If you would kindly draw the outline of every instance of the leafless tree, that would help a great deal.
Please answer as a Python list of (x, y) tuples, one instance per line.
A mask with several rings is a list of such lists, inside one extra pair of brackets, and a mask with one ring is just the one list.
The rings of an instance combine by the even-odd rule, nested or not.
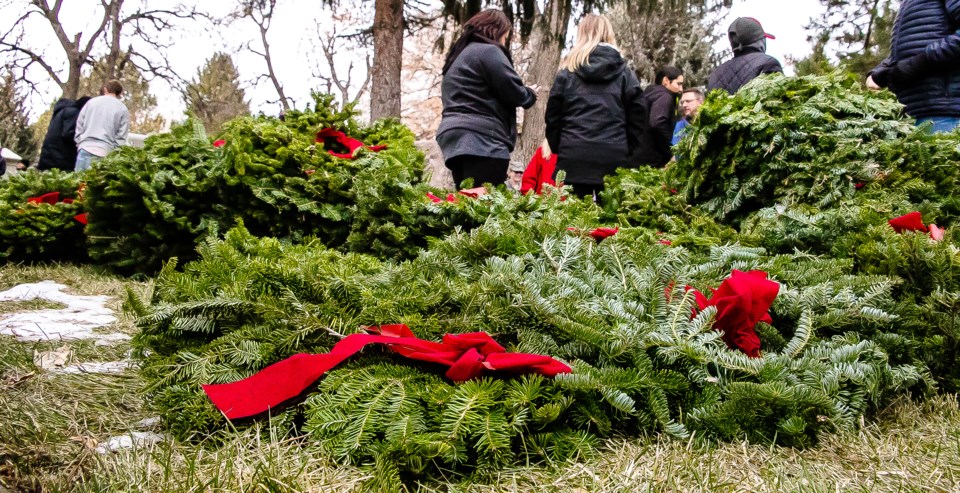
[[(17, 78), (34, 87), (35, 66), (59, 86), (64, 97), (77, 98), (84, 67), (92, 65), (99, 59), (105, 60), (106, 76), (115, 76), (123, 71), (125, 64), (132, 64), (147, 77), (165, 79), (175, 85), (181, 81), (169, 65), (163, 53), (172, 43), (163, 41), (164, 35), (176, 27), (179, 21), (206, 18), (202, 12), (181, 5), (171, 8), (150, 8), (144, 0), (102, 0), (89, 11), (95, 27), (92, 32), (68, 32), (61, 19), (64, 0), (9, 0), (1, 5), (4, 12), (22, 12), (0, 35), (0, 56), (11, 69), (15, 70)], [(51, 29), (62, 52), (57, 54), (47, 53), (34, 41), (38, 36), (27, 36), (30, 26), (45, 25)], [(66, 59), (65, 68), (58, 68), (60, 56)]]
[(246, 43), (246, 48), (251, 52), (263, 58), (267, 68), (267, 73), (260, 76), (255, 80), (255, 84), (264, 79), (268, 79), (274, 87), (278, 96), (278, 100), (269, 103), (279, 102), (285, 112), (290, 109), (291, 100), (286, 94), (274, 67), (270, 44), (267, 37), (274, 15), (278, 0), (242, 0), (238, 11), (231, 15), (229, 20), (248, 19), (258, 27), (260, 36), (259, 45), (255, 47), (253, 41)]
[[(355, 24), (353, 17), (349, 12), (334, 13), (330, 16), (334, 24), (326, 28), (318, 23), (317, 28), (317, 39), (325, 61), (326, 73), (317, 65), (312, 75), (323, 83), (327, 92), (332, 94), (335, 88), (339, 94), (342, 107), (357, 103), (369, 89), (371, 78), (371, 57), (365, 43), (367, 36), (361, 31), (357, 31), (344, 33), (340, 26), (345, 25)], [(338, 53), (345, 45), (349, 50), (349, 60), (345, 72), (337, 69)], [(359, 72), (363, 79), (356, 88), (358, 80), (354, 80), (354, 69), (357, 62), (364, 63)], [(358, 60), (357, 54), (363, 56), (363, 60)]]

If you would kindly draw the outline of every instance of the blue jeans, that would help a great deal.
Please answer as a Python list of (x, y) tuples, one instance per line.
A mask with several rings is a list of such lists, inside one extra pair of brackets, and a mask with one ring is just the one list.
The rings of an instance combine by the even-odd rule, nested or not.
[(929, 122), (933, 123), (930, 129), (931, 133), (947, 133), (952, 131), (960, 126), (960, 117), (926, 117), (917, 119), (917, 124), (919, 125), (923, 123)]
[(78, 150), (77, 158), (74, 171), (83, 171), (89, 169), (94, 162), (98, 161), (102, 158), (82, 149)]

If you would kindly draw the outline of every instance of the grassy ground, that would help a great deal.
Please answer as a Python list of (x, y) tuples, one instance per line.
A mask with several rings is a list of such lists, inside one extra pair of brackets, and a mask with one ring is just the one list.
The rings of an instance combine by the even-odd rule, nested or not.
[[(137, 431), (159, 431), (136, 423), (152, 415), (140, 395), (141, 382), (135, 371), (109, 375), (67, 375), (41, 371), (33, 365), (33, 352), (61, 347), (62, 342), (24, 343), (0, 336), (0, 491), (243, 491), (358, 491), (365, 475), (357, 469), (332, 463), (304, 442), (280, 439), (267, 428), (229, 433), (226, 441), (218, 444), (183, 444), (168, 439), (154, 446), (104, 454), (95, 452), (109, 437)], [(960, 408), (954, 395), (920, 403), (901, 401), (855, 432), (828, 436), (817, 448), (798, 450), (738, 443), (712, 444), (694, 440), (685, 443), (658, 437), (610, 441), (600, 456), (582, 463), (560, 464), (550, 468), (524, 467), (504, 471), (494, 485), (442, 484), (419, 485), (425, 491), (657, 492), (662, 491), (756, 492), (777, 491), (828, 492), (960, 492)], [(105, 294), (114, 298), (110, 307), (120, 312), (125, 286), (146, 293), (149, 284), (115, 279), (86, 268), (53, 265), (40, 267), (0, 266), (0, 291), (21, 283), (52, 279), (69, 286), (74, 294)], [(129, 344), (106, 347), (86, 341), (67, 343), (76, 361), (111, 361), (123, 358)], [(0, 317), (13, 310), (50, 308), (45, 303), (0, 303)], [(133, 334), (132, 319), (123, 315), (110, 330)]]

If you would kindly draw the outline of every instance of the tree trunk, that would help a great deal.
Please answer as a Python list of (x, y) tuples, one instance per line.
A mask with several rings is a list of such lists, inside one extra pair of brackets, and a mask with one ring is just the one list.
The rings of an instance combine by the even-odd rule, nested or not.
[(81, 72), (80, 66), (75, 60), (75, 58), (69, 58), (68, 65), (68, 72), (67, 77), (62, 86), (62, 98), (77, 99), (79, 91)]
[(373, 27), (374, 41), (374, 54), (371, 79), (371, 121), (388, 117), (401, 117), (401, 81), (403, 34), (404, 25), (402, 0), (375, 0), (375, 15)]
[(545, 137), (545, 127), (544, 114), (549, 93), (559, 66), (560, 56), (566, 35), (570, 12), (566, 0), (548, 0), (543, 14), (538, 14), (534, 22), (533, 32), (530, 39), (530, 51), (532, 55), (524, 81), (527, 85), (540, 85), (537, 104), (525, 111), (522, 128), (518, 143), (513, 153), (513, 159), (526, 163)]

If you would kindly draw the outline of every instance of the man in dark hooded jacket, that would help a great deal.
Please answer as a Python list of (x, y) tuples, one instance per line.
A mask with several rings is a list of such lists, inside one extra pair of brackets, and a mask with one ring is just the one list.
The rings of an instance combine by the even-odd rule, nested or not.
[(946, 132), (960, 126), (960, 0), (903, 0), (894, 28), (890, 56), (872, 71), (866, 85), (874, 89), (889, 87), (904, 105), (906, 113), (917, 119), (918, 123), (931, 122), (933, 132)]
[(86, 96), (76, 100), (62, 98), (55, 104), (49, 125), (42, 146), (37, 166), (39, 170), (60, 169), (73, 172), (77, 155), (77, 147), (74, 139), (77, 119), (81, 109), (91, 98)]
[(707, 87), (707, 92), (717, 89), (722, 89), (731, 94), (736, 93), (741, 87), (762, 74), (775, 73), (782, 73), (782, 66), (775, 58), (766, 54), (766, 40), (776, 38), (764, 31), (760, 23), (755, 18), (741, 17), (732, 22), (728, 30), (728, 37), (735, 57), (721, 65), (710, 76)]

